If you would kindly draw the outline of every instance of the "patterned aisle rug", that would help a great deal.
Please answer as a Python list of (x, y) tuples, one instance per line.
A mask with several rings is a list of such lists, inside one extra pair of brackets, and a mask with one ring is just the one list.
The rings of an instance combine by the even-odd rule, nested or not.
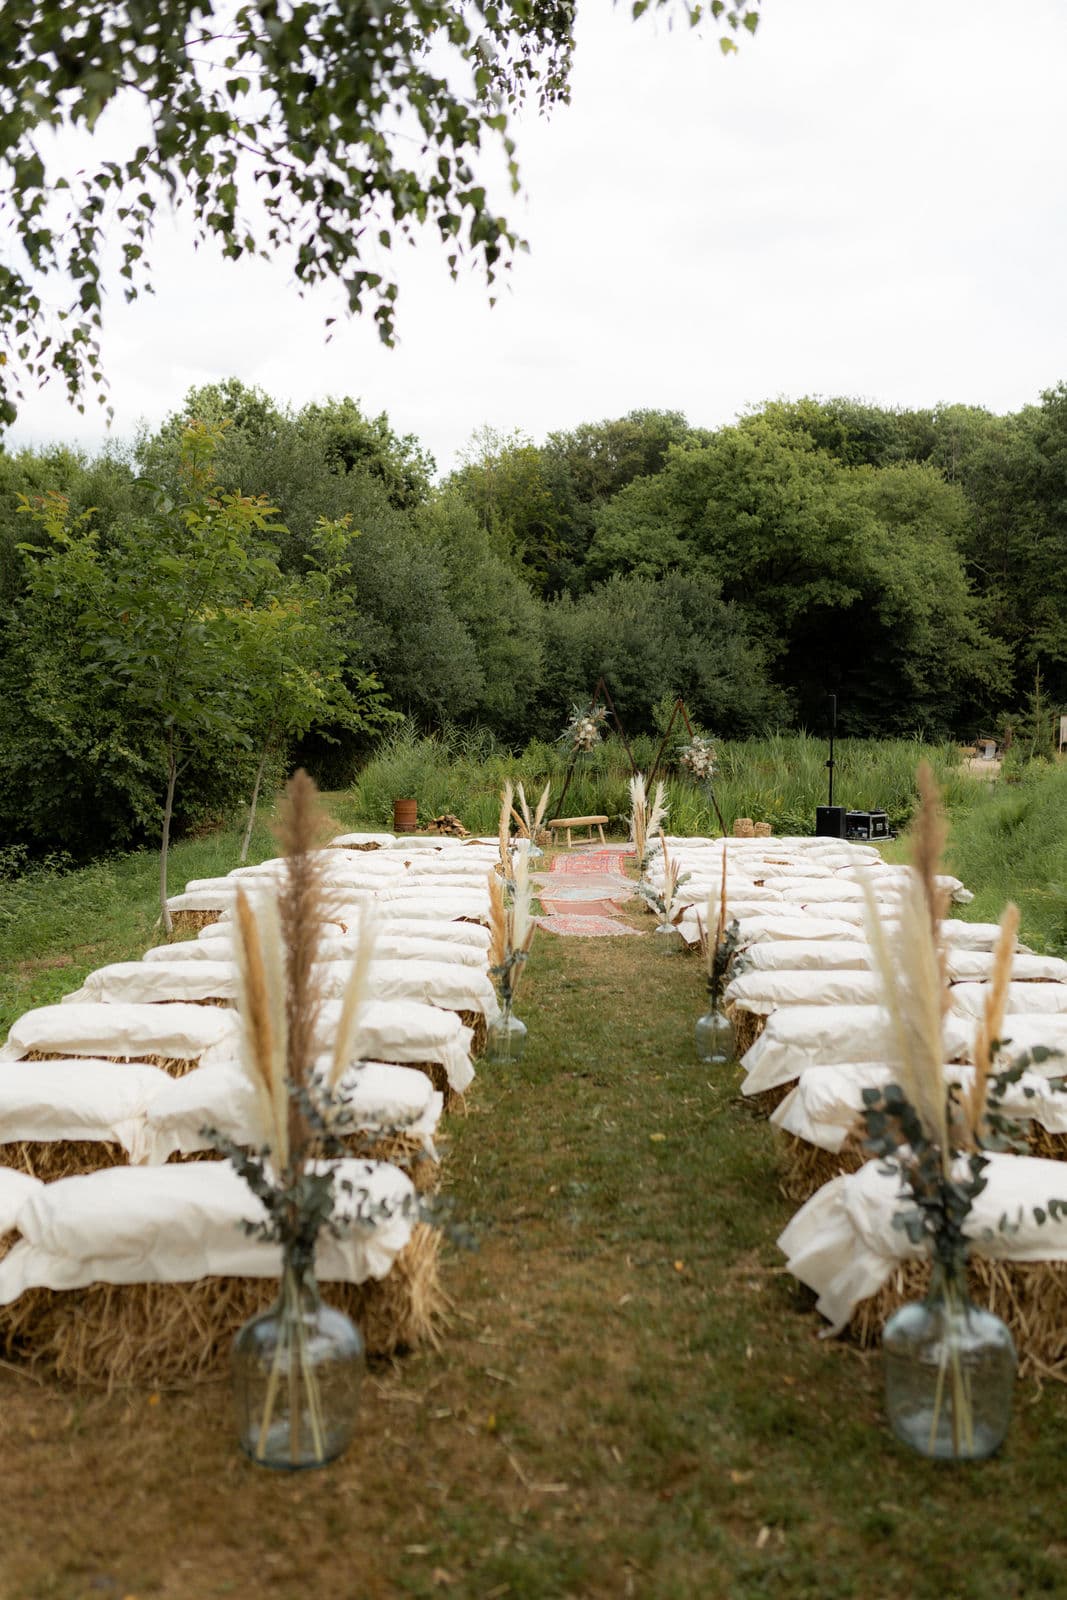
[(538, 919), (539, 925), (547, 931), (574, 937), (641, 935), (641, 931), (618, 920), (621, 903), (632, 897), (635, 885), (623, 874), (622, 863), (633, 852), (627, 847), (595, 847), (557, 854), (548, 873), (535, 875), (542, 885), (540, 896), (546, 915)]
[(569, 913), (536, 918), (539, 926), (549, 932), (566, 936), (589, 937), (630, 935), (642, 936), (640, 931), (610, 917), (597, 915), (578, 915)]

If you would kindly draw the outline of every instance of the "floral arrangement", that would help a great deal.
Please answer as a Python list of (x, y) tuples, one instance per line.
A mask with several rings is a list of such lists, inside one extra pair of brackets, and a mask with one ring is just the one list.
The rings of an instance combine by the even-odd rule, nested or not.
[(540, 837), (544, 831), (544, 820), (551, 791), (551, 781), (548, 781), (532, 814), (521, 781), (516, 788), (515, 797), (518, 807), (518, 813), (511, 811), (518, 824), (520, 836), (530, 841), (534, 845), (538, 845), (541, 841)]
[[(728, 972), (738, 946), (739, 930), (736, 918), (727, 924), (727, 856), (723, 850), (721, 885), (716, 907), (714, 891), (709, 893), (706, 928), (698, 918), (699, 939), (706, 969), (706, 983), (710, 1011), (715, 1012), (720, 1010)], [(713, 921), (715, 932), (711, 932)]]
[(658, 889), (646, 881), (639, 882), (637, 892), (661, 918), (661, 927), (672, 927), (677, 925), (684, 913), (684, 906), (676, 906), (677, 893), (680, 887), (690, 880), (691, 872), (681, 872), (679, 863), (671, 858), (667, 849), (665, 838), (661, 830), (659, 834), (663, 863), (663, 878), (662, 887)]
[(693, 735), (690, 742), (680, 750), (678, 758), (680, 766), (698, 782), (709, 781), (714, 778), (716, 771), (716, 749), (710, 740), (698, 735)]
[[(316, 1246), (321, 1234), (385, 1219), (399, 1207), (374, 1202), (337, 1177), (336, 1164), (345, 1154), (347, 1100), (341, 1080), (357, 1055), (359, 1027), (375, 940), (374, 925), (364, 919), (331, 1052), (319, 1057), (317, 1033), (321, 1000), (314, 973), (326, 901), (320, 855), (315, 848), (318, 823), (315, 785), (302, 770), (289, 783), (279, 831), (287, 863), (280, 890), (257, 893), (255, 910), (242, 889), (237, 891), (235, 928), (241, 1063), (255, 1091), (262, 1145), (250, 1150), (207, 1128), (204, 1133), (232, 1164), (264, 1207), (265, 1220), (244, 1224), (248, 1232), (282, 1247), (283, 1266), (277, 1312), (278, 1336), (253, 1458), (264, 1460), (276, 1412), (287, 1410), (296, 1454), (304, 1448), (312, 1464), (326, 1460), (327, 1424), (302, 1308), (308, 1283), (313, 1283)], [(346, 1194), (343, 1224), (337, 1220), (338, 1193)], [(299, 1444), (303, 1427), (310, 1427), (310, 1447)]]
[(569, 744), (575, 753), (589, 753), (602, 737), (602, 730), (607, 720), (608, 713), (606, 708), (601, 706), (592, 706), (584, 710), (575, 705), (572, 709), (571, 719), (560, 738), (560, 743)]
[[(950, 1003), (940, 928), (946, 898), (936, 881), (945, 832), (932, 773), (924, 764), (918, 773), (922, 802), (914, 830), (913, 865), (892, 933), (883, 925), (869, 884), (864, 885), (868, 934), (896, 1040), (892, 1063), (900, 1080), (863, 1093), (867, 1148), (900, 1178), (902, 1206), (892, 1220), (913, 1244), (925, 1246), (938, 1271), (948, 1315), (960, 1319), (966, 1306), (966, 1260), (973, 1241), (965, 1229), (975, 1201), (987, 1185), (988, 1149), (1025, 1149), (1020, 1129), (999, 1110), (1003, 1094), (1031, 1064), (1040, 1064), (1056, 1053), (1039, 1047), (1020, 1056), (1002, 1073), (995, 1071), (1019, 922), (1018, 910), (1010, 904), (1002, 916), (989, 991), (975, 1042), (974, 1079), (965, 1094), (948, 1084), (943, 1063), (942, 1022)], [(931, 1450), (944, 1417), (949, 1425), (953, 1458), (974, 1454), (973, 1396), (958, 1344), (946, 1339), (942, 1343), (929, 1438)], [(1067, 1211), (1066, 1203), (1055, 1200), (1033, 1211), (1037, 1222)]]
[(645, 873), (650, 854), (648, 841), (661, 831), (668, 810), (664, 785), (658, 781), (651, 802), (647, 798), (644, 774), (636, 773), (631, 778), (629, 783), (631, 806), (629, 833), (634, 845), (639, 873)]
[(506, 877), (496, 870), (489, 873), (490, 911), (490, 974), (497, 986), (504, 1011), (509, 1015), (537, 926), (531, 914), (532, 888), (529, 872), (529, 840), (519, 839), (511, 858), (511, 872)]

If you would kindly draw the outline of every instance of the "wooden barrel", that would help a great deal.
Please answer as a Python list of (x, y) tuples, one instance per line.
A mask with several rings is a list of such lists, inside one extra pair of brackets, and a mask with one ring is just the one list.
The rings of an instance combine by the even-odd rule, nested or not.
[(400, 833), (415, 832), (417, 825), (417, 801), (413, 799), (395, 799), (393, 809), (393, 833)]

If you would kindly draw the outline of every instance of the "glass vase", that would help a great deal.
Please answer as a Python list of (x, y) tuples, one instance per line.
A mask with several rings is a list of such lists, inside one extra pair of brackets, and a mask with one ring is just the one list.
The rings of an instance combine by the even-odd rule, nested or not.
[(658, 948), (669, 954), (680, 954), (685, 948), (685, 941), (679, 929), (669, 921), (664, 921), (657, 925), (654, 931)]
[(258, 1465), (287, 1471), (324, 1466), (342, 1453), (353, 1437), (364, 1365), (364, 1344), (358, 1329), (345, 1314), (322, 1303), (315, 1279), (313, 1261), (304, 1262), (287, 1250), (277, 1299), (271, 1308), (246, 1322), (235, 1337), (232, 1353), (233, 1386), (240, 1448)]
[(509, 1004), (505, 1004), (497, 1015), (488, 1022), (484, 1057), (488, 1064), (513, 1064), (522, 1060), (527, 1040), (527, 1029), (525, 1024), (514, 1015)]
[(697, 1061), (705, 1064), (722, 1065), (734, 1060), (736, 1056), (736, 1046), (733, 1026), (723, 1011), (711, 1004), (708, 1011), (697, 1020), (695, 1027), (695, 1040)]
[(997, 1315), (975, 1306), (968, 1297), (964, 1265), (935, 1263), (929, 1292), (925, 1301), (907, 1304), (889, 1318), (883, 1333), (887, 1409), (890, 1425), (897, 1438), (928, 1458), (962, 1461), (986, 1458), (1000, 1446), (1008, 1431), (1016, 1366), (1016, 1352), (1010, 1330)]

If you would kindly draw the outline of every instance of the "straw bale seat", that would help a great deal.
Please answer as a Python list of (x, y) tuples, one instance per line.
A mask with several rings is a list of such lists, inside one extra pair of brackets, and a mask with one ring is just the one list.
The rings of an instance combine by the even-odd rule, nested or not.
[[(192, 1163), (177, 1167), (114, 1169), (48, 1186), (12, 1173), (0, 1187), (0, 1231), (7, 1247), (0, 1265), (0, 1349), (52, 1371), (57, 1377), (94, 1387), (173, 1383), (213, 1374), (226, 1357), (233, 1334), (245, 1319), (272, 1302), (277, 1293), (278, 1250), (242, 1232), (241, 1219), (259, 1220), (263, 1210), (239, 1177), (224, 1163)], [(323, 1234), (318, 1253), (319, 1279), (327, 1299), (356, 1317), (372, 1354), (385, 1355), (435, 1341), (446, 1304), (438, 1277), (439, 1234), (409, 1217), (410, 1182), (390, 1167), (345, 1162), (339, 1175), (359, 1186), (359, 1196), (337, 1199), (341, 1236)]]
[[(1039, 1227), (1032, 1209), (1067, 1195), (1067, 1170), (1056, 1162), (1000, 1154), (991, 1156), (986, 1172), (988, 1186), (976, 1199), (968, 1230), (975, 1242), (968, 1270), (973, 1296), (1008, 1321), (1016, 1341), (1022, 1371), (1067, 1381), (1067, 1222), (1050, 1217)], [(880, 1162), (870, 1160), (858, 1171), (826, 1183), (797, 1214), (778, 1240), (790, 1272), (816, 1293), (818, 1308), (838, 1334), (847, 1328), (865, 1346), (878, 1343), (885, 1320), (899, 1305), (922, 1296), (931, 1270), (920, 1246), (913, 1245), (891, 1220), (899, 1206), (897, 1178), (882, 1171)], [(1004, 1215), (1013, 1223), (1009, 1231), (998, 1226)]]
[(181, 1003), (171, 1005), (116, 1003), (90, 1001), (43, 1007), (27, 1012), (12, 1025), (6, 1044), (0, 1050), (0, 1062), (37, 1059), (86, 1058), (151, 1064), (177, 1077), (191, 1070), (214, 1049), (236, 1050), (239, 1022), (236, 1012)]
[(218, 922), (221, 918), (221, 911), (217, 909), (205, 909), (201, 910), (179, 910), (172, 912), (171, 919), (173, 930), (185, 933), (198, 931), (204, 927)]
[(596, 828), (602, 845), (606, 842), (603, 830), (609, 820), (607, 815), (595, 814), (593, 815), (550, 819), (548, 823), (548, 827), (554, 838), (561, 832), (565, 832), (567, 847), (572, 847), (572, 830), (582, 828), (587, 829), (587, 842), (593, 842), (593, 829)]
[[(277, 1295), (277, 1280), (234, 1276), (204, 1279), (195, 1283), (95, 1284), (72, 1290), (31, 1289), (0, 1311), (0, 1348), (8, 1360), (13, 1358), (80, 1388), (103, 1390), (168, 1387), (217, 1378), (227, 1367), (233, 1337), (246, 1319), (270, 1307)], [(320, 1277), (319, 1288), (325, 1302), (347, 1313), (360, 1327), (369, 1356), (389, 1358), (406, 1351), (438, 1346), (450, 1304), (439, 1277), (440, 1235), (433, 1229), (419, 1223), (385, 1279), (353, 1284)], [(0, 1238), (0, 1256), (16, 1243), (17, 1233)]]

